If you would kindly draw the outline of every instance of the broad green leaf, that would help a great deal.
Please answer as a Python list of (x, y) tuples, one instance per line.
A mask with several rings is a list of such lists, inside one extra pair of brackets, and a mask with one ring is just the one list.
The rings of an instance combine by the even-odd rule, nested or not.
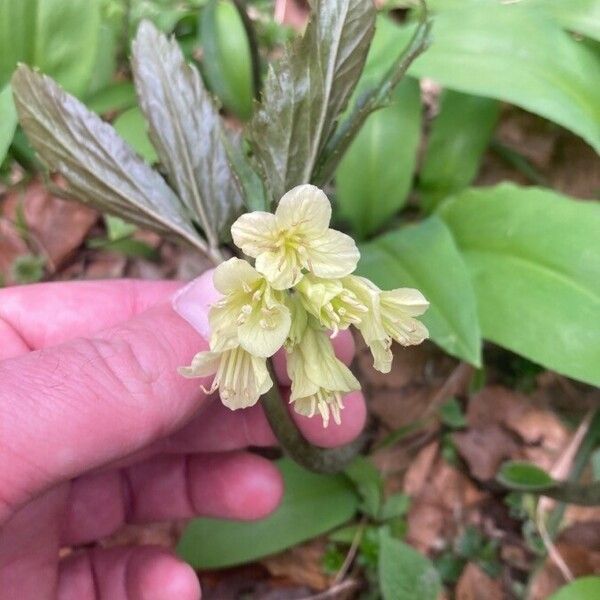
[(468, 271), (447, 227), (435, 216), (417, 225), (407, 226), (378, 237), (371, 242), (361, 245), (361, 259), (358, 269), (360, 274), (370, 278), (383, 289), (402, 287), (417, 287), (431, 303), (422, 319), (428, 328), (432, 339), (449, 353), (478, 366), (481, 360), (481, 344), (475, 297)]
[(68, 91), (77, 94), (84, 92), (90, 79), (97, 51), (101, 21), (100, 10), (100, 0), (0, 0), (0, 88), (7, 83), (18, 62), (22, 62), (37, 68), (54, 78)]
[(3, 161), (12, 141), (17, 124), (17, 115), (14, 104), (10, 85), (6, 85), (0, 92), (0, 165)]
[(411, 498), (406, 494), (399, 492), (388, 497), (383, 504), (379, 517), (383, 521), (400, 517), (406, 514), (410, 508)]
[(245, 563), (285, 549), (334, 529), (350, 520), (357, 510), (358, 499), (349, 481), (342, 475), (318, 475), (304, 470), (290, 460), (284, 459), (278, 463), (284, 479), (285, 493), (282, 503), (272, 515), (263, 520), (255, 522), (237, 522), (219, 519), (196, 519), (188, 525), (179, 543), (178, 552), (184, 559), (196, 568), (208, 569), (219, 568)]
[(223, 139), (225, 133), (216, 107), (204, 87), (198, 71), (186, 62), (176, 41), (168, 39), (146, 20), (140, 25), (133, 47), (132, 64), (140, 105), (149, 124), (150, 138), (174, 188), (191, 215), (202, 227), (211, 247), (217, 247), (222, 233), (226, 238), (230, 225), (242, 209), (242, 197), (233, 177)]
[(180, 201), (158, 173), (152, 169), (122, 140), (111, 126), (73, 97), (64, 92), (53, 80), (32, 71), (28, 66), (20, 65), (12, 79), (12, 86), (19, 118), (30, 142), (50, 171), (60, 173), (68, 183), (70, 194), (79, 201), (91, 204), (103, 211), (119, 216), (132, 223), (168, 236), (179, 238), (204, 251), (205, 245), (186, 215)]
[(539, 467), (531, 463), (520, 461), (510, 461), (503, 464), (497, 476), (498, 480), (503, 484), (513, 489), (518, 489), (524, 491), (534, 491), (541, 487), (550, 486), (555, 483), (554, 479), (545, 471)]
[(407, 544), (392, 537), (385, 529), (381, 529), (378, 568), (379, 581), (382, 595), (384, 600), (436, 600), (441, 590), (441, 583), (437, 571), (429, 559)]
[(122, 113), (114, 122), (113, 125), (118, 134), (141, 156), (150, 164), (157, 162), (158, 158), (155, 150), (148, 136), (147, 127), (147, 123), (141, 110), (136, 106)]
[(210, 89), (215, 93), (227, 108), (245, 120), (251, 117), (253, 105), (252, 59), (247, 35), (240, 14), (231, 0), (211, 0), (202, 11), (200, 33), (203, 53), (202, 58), (203, 71)]
[[(567, 33), (552, 18), (520, 4), (470, 6), (460, 9), (442, 12), (435, 16), (431, 47), (414, 62), (408, 73), (415, 76), (433, 78), (445, 87), (466, 93), (507, 101), (555, 122), (579, 135), (597, 150), (600, 150), (600, 86), (594, 84), (600, 77), (600, 54)], [(379, 18), (378, 25), (380, 68), (390, 64), (393, 56), (406, 42), (412, 30), (412, 26), (398, 27), (386, 18)]]
[(319, 154), (334, 130), (338, 118), (345, 108), (359, 78), (373, 33), (375, 12), (372, 3), (364, 0), (318, 0), (314, 6), (314, 13), (303, 37), (286, 50), (284, 57), (270, 68), (265, 83), (261, 103), (257, 108), (249, 126), (249, 134), (256, 158), (266, 180), (271, 198), (277, 200), (292, 187), (310, 181)]
[(490, 340), (558, 372), (595, 385), (600, 384), (600, 269), (600, 206), (594, 202), (578, 202), (547, 190), (504, 184), (496, 187), (467, 190), (453, 197), (440, 206), (439, 214), (449, 227), (469, 269), (474, 285), (483, 335)]
[(445, 197), (468, 186), (476, 176), (484, 152), (491, 139), (499, 114), (499, 103), (492, 99), (464, 94), (447, 89), (441, 96), (439, 113), (433, 123), (422, 168), (419, 175), (419, 188), (421, 200), (426, 209), (431, 210)]
[(574, 580), (562, 587), (556, 592), (550, 596), (548, 600), (590, 600), (600, 597), (600, 577), (595, 575), (583, 577)]
[(421, 107), (419, 86), (417, 80), (407, 79), (395, 90), (393, 101), (390, 105), (371, 114), (339, 164), (336, 175), (337, 205), (341, 216), (349, 222), (354, 233), (361, 239), (379, 230), (405, 204), (412, 182), (421, 130)]
[(383, 490), (383, 480), (378, 470), (370, 460), (362, 456), (358, 456), (344, 471), (346, 475), (355, 485), (362, 500), (362, 510), (367, 514), (373, 518), (377, 518), (379, 514), (381, 506)]

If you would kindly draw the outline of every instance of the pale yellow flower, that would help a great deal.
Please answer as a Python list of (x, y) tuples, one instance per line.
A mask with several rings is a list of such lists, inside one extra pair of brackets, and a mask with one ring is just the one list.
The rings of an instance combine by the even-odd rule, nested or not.
[(345, 288), (353, 292), (357, 299), (368, 308), (368, 312), (363, 317), (357, 326), (366, 342), (370, 347), (374, 360), (374, 367), (382, 373), (390, 372), (393, 357), (391, 349), (392, 339), (404, 346), (416, 345), (422, 343), (429, 335), (427, 328), (414, 317), (422, 315), (428, 309), (429, 303), (420, 291), (410, 288), (401, 288), (389, 291), (382, 291), (369, 280), (365, 278), (351, 275), (343, 279), (343, 284)]
[(231, 230), (234, 243), (247, 255), (256, 258), (256, 269), (265, 276), (274, 288), (282, 290), (291, 288), (300, 281), (305, 270), (324, 278), (341, 278), (353, 272), (359, 259), (359, 252), (353, 239), (347, 235), (329, 228), (331, 216), (331, 205), (325, 193), (315, 186), (306, 184), (293, 188), (282, 197), (274, 214), (260, 211), (243, 214), (233, 225)]
[(347, 329), (351, 325), (358, 326), (368, 310), (367, 306), (361, 303), (353, 292), (345, 288), (340, 280), (319, 278), (309, 274), (304, 276), (295, 289), (298, 293), (304, 306), (312, 315), (316, 317), (323, 326), (333, 332), (332, 338), (341, 330)]
[(221, 352), (205, 351), (195, 355), (189, 367), (180, 367), (179, 372), (184, 376), (190, 378), (209, 376), (215, 374), (212, 384), (209, 389), (202, 387), (208, 395), (214, 392), (218, 389), (221, 400), (224, 405), (233, 410), (249, 407), (255, 404), (261, 396), (269, 390), (273, 384), (267, 368), (265, 358), (254, 356), (240, 347), (235, 347)]
[(209, 321), (212, 333), (210, 342), (211, 350), (221, 351), (239, 346), (256, 357), (270, 357), (282, 346), (288, 335), (291, 323), (290, 311), (286, 305), (284, 293), (273, 289), (262, 275), (247, 262), (237, 258), (231, 258), (217, 267), (214, 273), (213, 280), (215, 288), (224, 295), (209, 311)]
[(303, 337), (288, 355), (287, 368), (292, 383), (290, 401), (298, 413), (312, 418), (318, 411), (322, 418), (324, 427), (328, 426), (330, 414), (338, 425), (341, 421), (340, 413), (343, 408), (343, 395), (351, 391), (360, 389), (360, 384), (351, 372), (335, 355), (330, 339), (314, 319), (309, 318)]

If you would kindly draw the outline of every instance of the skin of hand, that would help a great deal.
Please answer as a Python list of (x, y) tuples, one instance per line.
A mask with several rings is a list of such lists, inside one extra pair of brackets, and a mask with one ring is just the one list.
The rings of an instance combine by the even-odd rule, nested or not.
[[(205, 516), (249, 520), (263, 518), (276, 508), (283, 492), (280, 474), (268, 460), (249, 452), (246, 448), (273, 446), (276, 442), (260, 406), (233, 412), (202, 392), (199, 380), (188, 380), (177, 374), (177, 367), (188, 364), (195, 353), (207, 347), (209, 306), (217, 297), (209, 271), (183, 288), (174, 282), (111, 281), (52, 283), (0, 289), (0, 599), (121, 600), (192, 600), (200, 597), (200, 586), (193, 570), (165, 549), (151, 546), (103, 548), (92, 544), (98, 539), (112, 534), (126, 524)], [(363, 396), (358, 392), (346, 396), (342, 424), (323, 429), (321, 421), (292, 414), (304, 435), (313, 443), (327, 448), (350, 442), (363, 428), (366, 412)], [(339, 358), (349, 364), (354, 351), (351, 335), (342, 331), (334, 343)], [(274, 362), (284, 396), (288, 384), (284, 355), (277, 355)], [(59, 559), (62, 547), (74, 547), (75, 551)]]

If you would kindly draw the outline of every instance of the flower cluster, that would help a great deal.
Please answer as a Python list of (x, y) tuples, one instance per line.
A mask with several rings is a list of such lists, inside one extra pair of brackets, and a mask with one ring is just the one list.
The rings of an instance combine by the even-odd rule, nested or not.
[(335, 356), (330, 338), (352, 325), (358, 329), (371, 349), (375, 368), (384, 373), (392, 368), (392, 339), (405, 346), (421, 343), (428, 335), (426, 327), (415, 318), (427, 310), (428, 302), (418, 290), (405, 288), (384, 292), (366, 278), (353, 275), (360, 254), (352, 238), (329, 227), (332, 207), (323, 191), (313, 185), (300, 185), (282, 196), (275, 214), (257, 211), (242, 215), (233, 225), (231, 231), (234, 243), (245, 255), (255, 259), (255, 266), (240, 258), (230, 258), (214, 271), (214, 285), (223, 296), (209, 311), (209, 322), (211, 329), (210, 350), (197, 354), (189, 367), (180, 368), (180, 372), (189, 378), (215, 375), (209, 393), (219, 390), (222, 402), (232, 410), (252, 406), (273, 384), (266, 361), (284, 346), (287, 352), (287, 370), (292, 383), (290, 400), (298, 413), (308, 416), (320, 414), (326, 427), (331, 416), (339, 424), (344, 394), (360, 388), (360, 384), (348, 368)]

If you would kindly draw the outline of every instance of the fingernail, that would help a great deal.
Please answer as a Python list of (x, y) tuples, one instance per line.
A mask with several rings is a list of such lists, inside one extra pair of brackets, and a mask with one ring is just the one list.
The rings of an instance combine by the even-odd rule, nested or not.
[(174, 311), (184, 319), (207, 341), (210, 337), (210, 328), (208, 320), (208, 313), (211, 305), (219, 299), (220, 295), (214, 287), (212, 281), (213, 270), (209, 270), (176, 292), (171, 301)]

